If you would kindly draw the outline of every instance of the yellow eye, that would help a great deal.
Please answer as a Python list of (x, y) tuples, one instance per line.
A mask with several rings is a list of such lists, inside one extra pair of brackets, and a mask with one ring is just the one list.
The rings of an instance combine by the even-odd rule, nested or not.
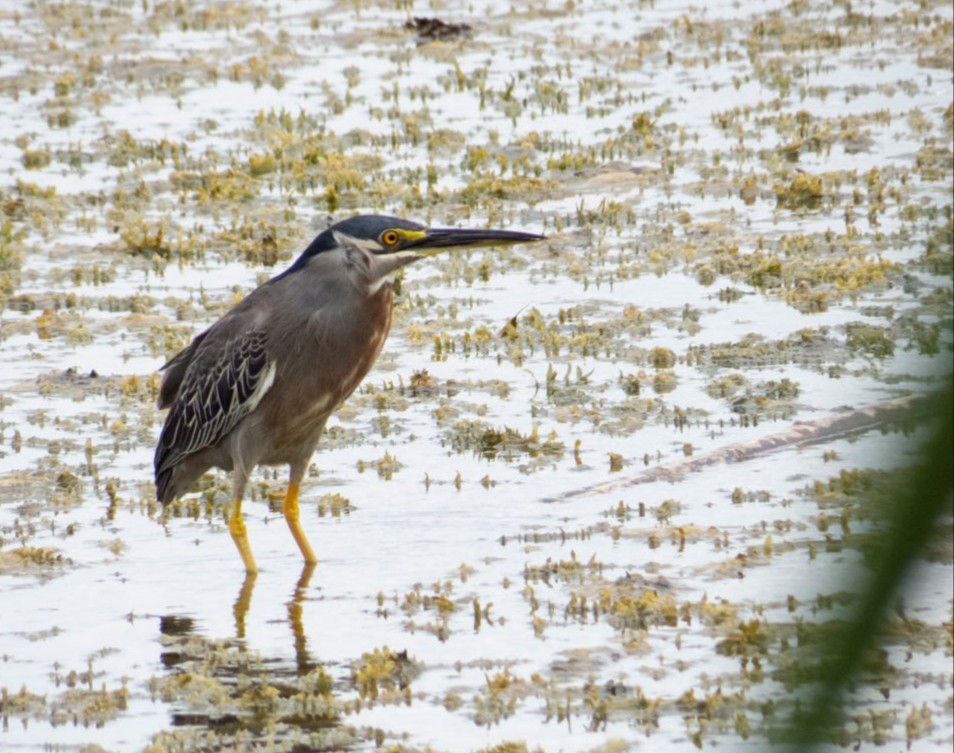
[(390, 247), (395, 246), (399, 242), (400, 238), (399, 234), (394, 230), (387, 230), (381, 234), (381, 241), (385, 246)]

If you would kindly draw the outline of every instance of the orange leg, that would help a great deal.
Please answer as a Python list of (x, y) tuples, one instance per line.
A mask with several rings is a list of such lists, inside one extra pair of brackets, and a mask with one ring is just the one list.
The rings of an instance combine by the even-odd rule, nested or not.
[(299, 484), (295, 482), (290, 482), (286, 494), (283, 507), (284, 515), (293, 536), (300, 549), (306, 563), (313, 564), (318, 561), (310, 545), (300, 524), (300, 510), (298, 501), (299, 493)]
[(241, 511), (241, 498), (235, 498), (232, 502), (228, 523), (229, 530), (245, 566), (247, 573), (257, 573), (258, 569), (248, 541), (247, 529)]

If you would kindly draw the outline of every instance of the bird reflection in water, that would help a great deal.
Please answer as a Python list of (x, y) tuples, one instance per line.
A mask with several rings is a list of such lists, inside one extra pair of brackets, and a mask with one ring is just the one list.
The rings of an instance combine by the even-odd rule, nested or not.
[[(340, 709), (334, 697), (333, 680), (321, 664), (314, 661), (309, 653), (303, 619), (304, 602), (315, 567), (311, 565), (304, 567), (287, 602), (287, 620), (293, 636), (294, 663), (290, 658), (287, 644), (262, 655), (257, 647), (250, 647), (245, 639), (248, 616), (257, 577), (251, 573), (242, 584), (233, 605), (236, 635), (225, 638), (203, 635), (199, 617), (169, 615), (160, 617), (161, 662), (165, 671), (150, 683), (151, 692), (169, 706), (171, 728), (157, 735), (155, 749), (232, 749), (237, 739), (247, 740), (255, 750), (268, 744), (284, 750), (314, 750), (314, 740), (339, 740), (352, 733), (341, 729)], [(201, 740), (201, 746), (182, 745), (190, 740)], [(320, 743), (318, 749), (324, 750), (337, 746)]]
[[(288, 618), (294, 640), (296, 667), (299, 675), (309, 673), (316, 665), (310, 658), (307, 647), (307, 639), (303, 623), (303, 603), (313, 574), (316, 568), (316, 563), (305, 563), (292, 593), (291, 599), (287, 602)], [(246, 632), (246, 619), (251, 603), (257, 576), (257, 572), (247, 572), (233, 606), (236, 634), (237, 639), (244, 639)]]

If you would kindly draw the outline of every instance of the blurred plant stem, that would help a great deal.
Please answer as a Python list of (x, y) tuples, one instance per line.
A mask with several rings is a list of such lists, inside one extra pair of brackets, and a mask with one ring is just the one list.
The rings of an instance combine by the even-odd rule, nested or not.
[(933, 396), (930, 414), (939, 419), (939, 426), (923, 448), (914, 482), (889, 505), (885, 527), (872, 574), (858, 600), (854, 614), (819, 652), (820, 668), (820, 686), (806, 709), (798, 715), (788, 741), (797, 744), (800, 750), (811, 750), (831, 741), (832, 726), (841, 714), (843, 697), (846, 687), (856, 678), (867, 652), (875, 646), (883, 629), (885, 617), (904, 579), (911, 574), (923, 548), (935, 531), (937, 518), (950, 504), (952, 492), (954, 459), (954, 382), (948, 377), (945, 389)]

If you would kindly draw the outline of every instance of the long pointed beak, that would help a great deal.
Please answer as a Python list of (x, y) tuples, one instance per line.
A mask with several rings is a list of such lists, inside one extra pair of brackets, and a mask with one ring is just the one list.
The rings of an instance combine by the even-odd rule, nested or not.
[(423, 255), (432, 255), (447, 249), (461, 247), (480, 247), (515, 244), (543, 240), (545, 236), (526, 232), (491, 229), (429, 228), (420, 239), (405, 247)]

